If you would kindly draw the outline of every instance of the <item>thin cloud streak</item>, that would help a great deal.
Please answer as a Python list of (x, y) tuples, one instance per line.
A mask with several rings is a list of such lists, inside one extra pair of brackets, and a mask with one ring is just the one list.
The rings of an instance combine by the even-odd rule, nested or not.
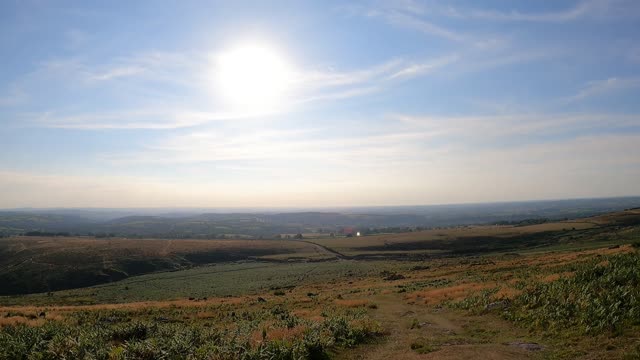
[(413, 64), (407, 66), (388, 76), (388, 79), (407, 79), (428, 74), (434, 71), (439, 68), (446, 66), (455, 62), (461, 58), (456, 54), (448, 56), (429, 62), (425, 62)]
[(459, 33), (437, 25), (432, 22), (410, 15), (398, 12), (382, 13), (381, 16), (388, 22), (393, 25), (400, 26), (412, 29), (431, 35), (457, 42), (464, 42), (468, 40), (468, 37)]
[(613, 77), (604, 80), (592, 81), (585, 86), (576, 94), (565, 99), (565, 102), (572, 102), (581, 101), (589, 98), (606, 94), (611, 92), (640, 87), (640, 77), (620, 78)]
[(459, 135), (464, 135), (493, 140), (497, 137), (508, 137), (516, 135), (550, 135), (562, 133), (573, 133), (578, 130), (601, 129), (611, 131), (627, 127), (640, 126), (640, 114), (509, 114), (490, 116), (462, 116), (458, 117), (452, 116), (441, 117), (427, 116), (416, 116), (397, 114), (388, 117), (412, 127), (423, 129), (438, 129), (442, 134)]
[(127, 111), (95, 114), (91, 113), (75, 115), (57, 116), (51, 113), (40, 114), (27, 117), (26, 123), (36, 126), (55, 128), (72, 129), (95, 130), (118, 129), (148, 129), (152, 130), (173, 129), (197, 126), (212, 122), (255, 118), (273, 115), (272, 113), (260, 112), (243, 112), (223, 113), (183, 110), (156, 110), (150, 111)]
[[(186, 109), (200, 106), (190, 106), (186, 104), (176, 104), (173, 108), (159, 109), (155, 106), (136, 110), (125, 110), (110, 112), (89, 112), (70, 114), (58, 114), (54, 111), (37, 114), (25, 114), (21, 117), (23, 122), (31, 125), (47, 127), (92, 130), (115, 129), (170, 129), (197, 126), (212, 122), (267, 117), (287, 112), (290, 108), (313, 102), (348, 99), (382, 91), (389, 87), (391, 81), (407, 80), (426, 75), (457, 61), (457, 54), (438, 59), (413, 62), (397, 59), (367, 68), (349, 72), (315, 71), (299, 72), (294, 85), (294, 94), (290, 97), (288, 106), (256, 112), (238, 111), (195, 111)], [(182, 56), (166, 54), (151, 53), (150, 57), (134, 56), (135, 61), (128, 63), (120, 61), (117, 67), (110, 68), (92, 69), (76, 60), (48, 62), (44, 65), (47, 72), (63, 71), (78, 74), (87, 82), (108, 81), (126, 77), (129, 81), (137, 79), (144, 81), (152, 77), (154, 81), (180, 82), (167, 74), (171, 73), (163, 69), (163, 62), (169, 58), (169, 68), (184, 65)], [(174, 78), (190, 78), (196, 76), (175, 72)], [(190, 84), (196, 90), (198, 85)], [(146, 67), (141, 64), (153, 64)], [(197, 68), (188, 71), (197, 72)]]
[(579, 2), (576, 6), (563, 11), (543, 13), (524, 13), (517, 11), (505, 12), (485, 10), (452, 10), (449, 14), (463, 18), (470, 18), (494, 21), (533, 22), (556, 22), (560, 23), (569, 21), (573, 21), (606, 9), (607, 5), (613, 1), (591, 0)]

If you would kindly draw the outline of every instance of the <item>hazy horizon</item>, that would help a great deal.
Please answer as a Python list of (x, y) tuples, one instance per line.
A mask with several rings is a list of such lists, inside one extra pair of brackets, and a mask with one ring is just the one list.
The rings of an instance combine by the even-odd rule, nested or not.
[(271, 4), (257, 1), (187, 1), (176, 4), (154, 1), (89, 3), (79, 2), (4, 1), (0, 8), (0, 72), (0, 136), (4, 144), (0, 157), (0, 208), (320, 208), (436, 205), (634, 196), (640, 193), (640, 3), (632, 0), (577, 0), (538, 2), (381, 0), (350, 2), (332, 1)]
[(157, 212), (166, 211), (187, 212), (210, 211), (216, 213), (220, 213), (237, 211), (242, 213), (255, 211), (256, 212), (263, 211), (267, 212), (286, 211), (296, 212), (315, 211), (321, 212), (326, 211), (372, 210), (377, 209), (382, 210), (386, 209), (456, 207), (467, 207), (491, 205), (540, 204), (548, 203), (553, 204), (567, 202), (594, 202), (610, 200), (636, 200), (640, 201), (640, 195), (625, 196), (582, 198), (531, 199), (523, 200), (480, 202), (443, 203), (431, 204), (382, 205), (332, 206), (310, 206), (306, 207), (294, 206), (282, 206), (278, 207), (270, 206), (217, 207), (107, 207), (24, 207), (0, 208), (0, 211), (20, 211), (24, 210), (43, 211), (52, 211), (57, 210), (64, 211), (68, 210), (105, 211), (152, 211)]

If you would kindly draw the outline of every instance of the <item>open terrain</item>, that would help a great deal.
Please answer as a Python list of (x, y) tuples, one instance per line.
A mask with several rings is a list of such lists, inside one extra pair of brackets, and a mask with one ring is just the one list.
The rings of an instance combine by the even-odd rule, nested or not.
[(565, 249), (603, 246), (627, 241), (637, 235), (634, 225), (640, 224), (640, 211), (630, 210), (625, 212), (567, 221), (547, 221), (538, 224), (461, 226), (408, 232), (346, 237), (323, 235), (309, 236), (298, 239), (263, 240), (255, 239), (230, 239), (200, 240), (178, 239), (168, 240), (82, 237), (16, 236), (0, 239), (0, 280), (4, 284), (0, 291), (0, 295), (21, 294), (69, 289), (107, 283), (153, 272), (183, 270), (210, 264), (218, 264), (231, 261), (278, 262), (314, 262), (338, 260), (421, 260), (442, 257), (510, 252), (535, 251), (539, 249)]
[[(636, 247), (640, 241), (640, 213), (639, 209), (576, 220), (529, 225), (513, 225), (460, 227), (373, 236), (272, 241), (245, 240), (213, 241), (39, 238), (4, 238), (6, 251), (30, 251), (33, 257), (60, 249), (58, 259), (112, 251), (111, 259), (133, 255), (146, 260), (168, 258), (185, 259), (191, 263), (174, 271), (155, 271), (89, 287), (32, 294), (0, 297), (0, 358), (63, 358), (138, 359), (142, 358), (253, 359), (332, 358), (341, 359), (449, 359), (472, 358), (503, 359), (568, 359), (637, 358), (640, 354), (640, 255)], [(238, 254), (242, 260), (207, 257), (205, 262), (193, 262), (193, 254)], [(271, 251), (263, 253), (247, 253), (248, 249)], [(47, 271), (58, 272), (58, 266), (49, 266)], [(28, 268), (32, 262), (17, 265)]]

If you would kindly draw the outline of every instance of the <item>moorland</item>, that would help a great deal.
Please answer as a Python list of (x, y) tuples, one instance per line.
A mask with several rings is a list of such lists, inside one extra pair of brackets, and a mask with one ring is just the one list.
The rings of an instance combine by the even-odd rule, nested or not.
[(287, 239), (128, 239), (123, 237), (61, 236), (11, 236), (0, 239), (0, 276), (3, 294), (0, 298), (0, 359), (324, 359), (455, 359), (476, 357), (498, 359), (545, 358), (573, 359), (638, 358), (640, 354), (640, 209), (627, 210), (565, 220), (519, 221), (418, 229), (364, 235), (315, 233)]

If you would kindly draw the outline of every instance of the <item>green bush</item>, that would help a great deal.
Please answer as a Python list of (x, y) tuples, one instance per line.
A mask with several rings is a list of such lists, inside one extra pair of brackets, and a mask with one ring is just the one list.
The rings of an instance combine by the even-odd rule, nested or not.
[(593, 334), (609, 331), (615, 334), (620, 332), (628, 325), (640, 325), (640, 254), (634, 252), (607, 257), (606, 261), (594, 260), (579, 266), (574, 276), (560, 279), (550, 283), (540, 283), (527, 289), (513, 301), (512, 306), (505, 313), (506, 318), (535, 327), (553, 330), (560, 330), (573, 328), (583, 333)]

